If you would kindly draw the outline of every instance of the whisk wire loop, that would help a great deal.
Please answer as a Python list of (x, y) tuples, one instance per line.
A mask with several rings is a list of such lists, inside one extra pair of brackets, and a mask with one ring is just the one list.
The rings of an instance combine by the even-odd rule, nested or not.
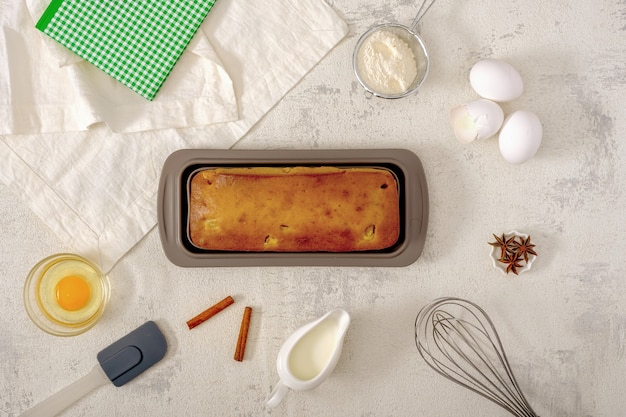
[[(437, 331), (437, 344), (450, 360), (455, 362), (459, 368), (463, 369), (463, 374), (472, 376), (475, 371), (475, 376), (471, 378), (462, 377), (470, 385), (474, 385), (490, 399), (510, 411), (507, 403), (501, 399), (503, 398), (517, 404), (516, 391), (507, 383), (512, 381), (508, 372), (503, 376), (496, 371), (499, 363), (503, 361), (495, 344), (491, 342), (486, 329), (465, 321), (452, 318), (444, 319), (455, 322), (444, 324), (442, 317), (438, 316), (437, 322), (449, 330), (445, 333)], [(497, 362), (485, 353), (489, 350), (495, 350)], [(453, 329), (457, 330), (460, 334), (449, 333)], [(464, 337), (460, 343), (458, 337)], [(451, 327), (454, 323), (458, 327)], [(463, 368), (468, 366), (472, 369)]]
[(438, 373), (499, 405), (517, 417), (537, 417), (526, 400), (513, 374), (499, 337), (492, 322), (482, 309), (469, 301), (455, 298), (446, 298), (436, 300), (422, 309), (416, 320), (416, 344), (421, 357)]

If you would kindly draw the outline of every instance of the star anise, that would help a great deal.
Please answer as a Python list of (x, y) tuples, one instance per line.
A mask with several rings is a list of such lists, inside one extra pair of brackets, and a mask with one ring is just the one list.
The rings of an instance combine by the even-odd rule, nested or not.
[(495, 242), (487, 242), (492, 246), (500, 248), (501, 252), (498, 261), (499, 262), (506, 265), (505, 273), (512, 272), (518, 276), (518, 268), (524, 268), (528, 266), (530, 255), (538, 256), (534, 248), (536, 246), (531, 243), (531, 239), (530, 236), (525, 237), (511, 232), (510, 237), (503, 233), (501, 236), (493, 235)]
[(518, 275), (517, 268), (522, 268), (525, 266), (520, 263), (522, 260), (522, 255), (517, 252), (510, 252), (505, 255), (503, 262), (507, 265), (506, 270), (507, 274), (512, 271), (516, 275)]
[(489, 242), (489, 244), (495, 247), (499, 247), (501, 250), (500, 261), (503, 262), (506, 255), (513, 252), (513, 247), (515, 236), (511, 236), (508, 240), (503, 232), (501, 237), (496, 236), (498, 235), (493, 234), (494, 238), (495, 238), (495, 242)]
[(518, 241), (514, 241), (513, 244), (515, 252), (519, 254), (524, 258), (525, 262), (528, 262), (528, 255), (531, 254), (537, 256), (537, 254), (534, 249), (535, 245), (531, 243), (529, 235), (525, 240), (520, 236)]

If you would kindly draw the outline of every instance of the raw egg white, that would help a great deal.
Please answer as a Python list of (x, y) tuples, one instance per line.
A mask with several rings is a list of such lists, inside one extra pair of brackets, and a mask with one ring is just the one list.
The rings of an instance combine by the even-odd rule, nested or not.
[(542, 139), (543, 129), (539, 118), (533, 113), (526, 110), (518, 110), (508, 116), (504, 122), (499, 135), (499, 149), (504, 159), (509, 162), (515, 164), (520, 164), (527, 161), (533, 157), (539, 149)]
[(507, 62), (495, 59), (483, 59), (474, 64), (470, 71), (470, 84), (477, 94), (484, 98), (499, 102), (506, 102), (520, 97), (524, 89), (522, 78), (517, 70)]
[(450, 121), (457, 139), (462, 143), (466, 144), (478, 139), (486, 139), (496, 134), (502, 125), (504, 118), (504, 114), (502, 108), (496, 103), (490, 100), (484, 99), (478, 99), (456, 107), (451, 110), (450, 115)]

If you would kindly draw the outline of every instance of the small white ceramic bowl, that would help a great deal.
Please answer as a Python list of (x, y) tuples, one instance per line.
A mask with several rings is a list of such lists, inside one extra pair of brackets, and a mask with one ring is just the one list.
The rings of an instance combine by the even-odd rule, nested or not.
[[(490, 257), (491, 258), (493, 267), (501, 271), (502, 273), (507, 274), (507, 264), (500, 261), (501, 252), (500, 248), (495, 246), (491, 246)], [(530, 270), (536, 258), (536, 255), (528, 254), (528, 261), (522, 260), (522, 267), (515, 268), (518, 275), (526, 271)], [(504, 234), (506, 239), (510, 238), (514, 235), (516, 239), (518, 238), (527, 239), (530, 235), (513, 230), (509, 232)]]

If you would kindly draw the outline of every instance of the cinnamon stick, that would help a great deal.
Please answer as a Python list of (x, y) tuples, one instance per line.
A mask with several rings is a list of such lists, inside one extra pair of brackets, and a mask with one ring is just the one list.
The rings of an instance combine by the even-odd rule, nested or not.
[(246, 306), (244, 310), (243, 316), (242, 320), (234, 358), (235, 360), (240, 362), (243, 361), (244, 354), (247, 341), (247, 337), (250, 324), (252, 310), (250, 306)]
[(190, 330), (206, 321), (226, 308), (234, 303), (234, 299), (230, 296), (228, 296), (222, 300), (196, 316), (188, 321), (186, 322)]

